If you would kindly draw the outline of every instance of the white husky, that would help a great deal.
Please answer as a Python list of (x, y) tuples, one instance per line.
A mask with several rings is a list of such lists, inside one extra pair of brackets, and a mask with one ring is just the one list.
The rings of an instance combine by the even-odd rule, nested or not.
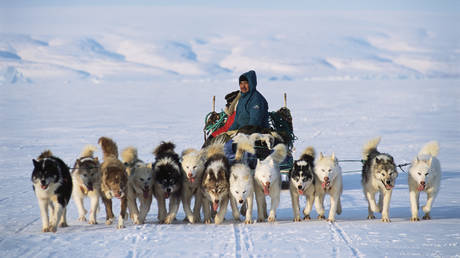
[[(127, 191), (128, 207), (131, 219), (133, 220), (134, 224), (144, 224), (144, 223), (152, 202), (153, 188), (153, 172), (151, 163), (147, 164), (137, 158), (137, 149), (133, 147), (128, 147), (122, 151), (122, 159), (126, 167), (126, 171), (128, 175), (128, 187)], [(138, 209), (136, 201), (138, 198), (140, 202), (140, 209)]]
[(89, 224), (97, 224), (96, 219), (96, 214), (99, 209), (99, 199), (101, 195), (101, 177), (100, 164), (97, 157), (93, 156), (97, 148), (92, 145), (86, 145), (80, 156), (76, 161), (72, 172), (73, 192), (72, 196), (77, 207), (80, 221), (86, 221), (86, 209), (84, 208), (83, 201), (85, 197), (89, 197), (91, 201), (91, 206), (89, 220)]
[[(237, 163), (231, 166), (230, 179), (230, 201), (232, 209), (232, 213), (235, 220), (238, 221), (240, 220), (240, 211), (241, 211), (241, 215), (245, 216), (245, 224), (252, 224), (252, 216), (254, 193), (254, 188), (253, 171), (248, 165), (241, 161), (244, 152), (246, 151), (253, 154), (255, 153), (254, 146), (249, 140), (243, 141), (238, 142), (237, 147), (237, 151), (235, 157)], [(241, 210), (238, 210), (238, 204), (242, 205), (241, 206)]]
[(341, 203), (341, 196), (343, 189), (342, 172), (334, 153), (330, 156), (324, 156), (321, 152), (319, 158), (316, 162), (314, 169), (315, 174), (316, 178), (315, 187), (315, 207), (318, 213), (318, 219), (325, 219), (324, 200), (326, 194), (330, 194), (330, 208), (329, 215), (327, 221), (334, 222), (335, 220), (335, 214), (341, 214), (342, 210)]
[[(181, 157), (181, 163), (182, 171), (184, 174), (183, 178), (182, 193), (181, 191), (182, 205), (187, 219), (190, 223), (201, 222), (200, 213), (202, 201), (202, 194), (200, 190), (201, 181), (204, 168), (204, 153), (194, 149), (190, 149), (183, 150)], [(192, 214), (191, 201), (192, 197), (195, 197), (193, 210)]]
[(270, 213), (268, 217), (268, 222), (274, 222), (276, 219), (276, 210), (278, 207), (280, 199), (281, 181), (280, 169), (279, 165), (285, 158), (287, 154), (287, 147), (283, 144), (278, 144), (272, 149), (275, 151), (262, 161), (258, 160), (255, 171), (255, 181), (254, 185), (258, 210), (258, 222), (264, 222), (267, 215), (265, 195), (269, 195), (271, 199)]
[(441, 169), (439, 160), (435, 157), (439, 154), (439, 145), (435, 140), (426, 144), (420, 151), (412, 163), (409, 173), (408, 181), (409, 185), (411, 208), (412, 216), (410, 221), (419, 221), (418, 213), (420, 192), (423, 191), (427, 193), (427, 200), (426, 205), (422, 207), (424, 214), (423, 219), (431, 219), (430, 214), (431, 208), (440, 188), (441, 174)]

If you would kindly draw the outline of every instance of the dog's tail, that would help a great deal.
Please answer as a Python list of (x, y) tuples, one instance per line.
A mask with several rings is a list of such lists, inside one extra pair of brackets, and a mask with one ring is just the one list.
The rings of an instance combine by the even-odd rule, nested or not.
[(81, 154), (81, 157), (90, 157), (92, 158), (94, 154), (94, 153), (97, 149), (97, 147), (93, 145), (86, 145), (83, 150)]
[(271, 156), (274, 161), (275, 162), (279, 164), (280, 163), (286, 158), (287, 153), (287, 149), (286, 145), (279, 143), (281, 144), (277, 144), (273, 149), (274, 150), (272, 154), (269, 155)]
[(363, 146), (363, 150), (362, 155), (363, 160), (367, 160), (369, 155), (374, 151), (377, 151), (377, 147), (380, 142), (381, 138), (382, 137), (377, 137), (369, 141)]
[(154, 149), (153, 154), (156, 158), (157, 157), (162, 154), (167, 153), (174, 153), (175, 145), (174, 143), (170, 142), (163, 142), (165, 141), (161, 142), (159, 146), (158, 146)]
[(272, 148), (274, 144), (275, 138), (274, 136), (270, 134), (266, 134), (254, 133), (255, 134), (251, 134), (250, 137), (249, 137), (252, 142), (259, 140), (265, 143), (268, 149), (272, 149)]
[(224, 152), (224, 144), (220, 143), (213, 143), (213, 144), (207, 147), (206, 152), (206, 158), (208, 159), (213, 156), (218, 154), (225, 155)]
[(44, 151), (39, 155), (37, 159), (39, 160), (52, 157), (53, 155), (51, 151), (50, 150), (46, 150)]
[(122, 161), (125, 163), (131, 164), (138, 160), (138, 153), (136, 148), (131, 146), (126, 148), (122, 151), (121, 158), (122, 156)]
[(419, 156), (426, 155), (431, 155), (432, 157), (436, 157), (439, 153), (439, 145), (437, 141), (431, 141), (424, 145), (423, 147), (418, 154)]
[(235, 160), (238, 161), (240, 161), (243, 157), (244, 152), (249, 152), (247, 153), (255, 154), (255, 151), (254, 146), (250, 140), (248, 138), (244, 139), (241, 139), (237, 144), (237, 148), (235, 156)]
[(306, 148), (303, 152), (300, 157), (301, 160), (307, 160), (314, 161), (315, 157), (315, 151), (313, 147), (311, 146), (310, 146)]
[(118, 158), (118, 148), (116, 144), (111, 138), (105, 137), (100, 137), (98, 141), (102, 149), (103, 155), (105, 160), (108, 157), (113, 156), (116, 158)]

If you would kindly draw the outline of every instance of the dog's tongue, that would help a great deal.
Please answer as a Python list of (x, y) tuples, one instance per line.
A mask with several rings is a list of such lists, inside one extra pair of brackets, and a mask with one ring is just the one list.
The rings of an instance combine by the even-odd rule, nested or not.
[(303, 195), (304, 191), (303, 193), (303, 190), (299, 189), (298, 192), (299, 194)]
[(47, 189), (48, 185), (41, 185), (41, 187), (43, 190)]
[(390, 190), (394, 187), (390, 185), (389, 185), (385, 185), (385, 188), (388, 190)]
[(213, 209), (215, 212), (219, 209), (218, 208), (219, 203), (213, 202)]
[(194, 177), (190, 177), (189, 180), (191, 183), (194, 183), (195, 179)]
[(166, 199), (169, 198), (169, 194), (170, 193), (166, 192), (165, 191), (164, 196)]
[(330, 182), (328, 181), (324, 181), (326, 182), (322, 182), (322, 188), (325, 189), (326, 189), (326, 187), (330, 185)]
[(143, 192), (143, 196), (146, 200), (149, 196), (149, 190), (148, 189), (144, 189)]
[(269, 187), (265, 185), (264, 186), (264, 193), (265, 195), (269, 195), (270, 193)]
[(420, 184), (418, 187), (418, 191), (423, 191), (425, 189), (425, 185)]

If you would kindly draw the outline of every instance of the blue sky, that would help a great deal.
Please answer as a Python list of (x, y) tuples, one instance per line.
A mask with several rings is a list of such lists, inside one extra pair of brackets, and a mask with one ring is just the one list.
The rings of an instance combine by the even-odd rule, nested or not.
[(226, 1), (218, 0), (133, 0), (128, 1), (124, 0), (26, 0), (17, 0), (9, 1), (1, 0), (0, 7), (27, 7), (50, 6), (99, 6), (122, 5), (174, 6), (214, 7), (219, 8), (237, 8), (264, 9), (309, 10), (364, 10), (399, 11), (415, 11), (454, 12), (460, 12), (460, 1), (456, 0), (386, 0), (382, 1), (364, 0), (342, 0), (344, 1), (323, 0), (319, 1), (315, 0), (287, 0), (283, 1), (251, 0), (253, 1), (237, 0)]

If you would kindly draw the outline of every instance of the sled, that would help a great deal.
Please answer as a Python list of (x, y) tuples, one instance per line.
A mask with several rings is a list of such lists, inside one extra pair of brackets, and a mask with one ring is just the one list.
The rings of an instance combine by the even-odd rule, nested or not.
[[(288, 153), (286, 158), (280, 165), (282, 184), (283, 189), (289, 189), (289, 172), (293, 165), (293, 160), (292, 153), (294, 142), (297, 138), (293, 132), (293, 128), (291, 112), (287, 107), (287, 96), (284, 92), (284, 107), (282, 107), (278, 110), (269, 112), (269, 122), (270, 130), (278, 133), (282, 138), (288, 149)], [(215, 112), (215, 96), (213, 96), (212, 105), (212, 111), (205, 116), (205, 125), (203, 129), (205, 143), (211, 134), (226, 124), (228, 117), (224, 110), (219, 113)]]

